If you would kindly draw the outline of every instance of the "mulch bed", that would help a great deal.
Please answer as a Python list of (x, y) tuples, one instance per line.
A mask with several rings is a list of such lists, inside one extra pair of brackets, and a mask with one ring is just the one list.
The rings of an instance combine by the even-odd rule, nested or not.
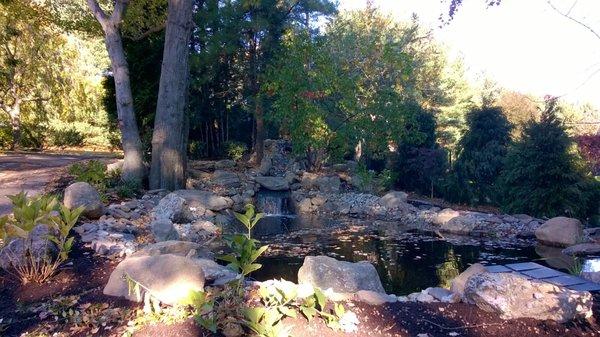
[[(396, 303), (375, 307), (360, 303), (349, 303), (350, 309), (357, 314), (360, 321), (358, 333), (346, 334), (332, 331), (317, 319), (309, 323), (304, 318), (286, 319), (285, 324), (292, 326), (292, 335), (302, 337), (333, 337), (352, 336), (356, 337), (377, 336), (386, 337), (447, 336), (479, 337), (488, 336), (505, 337), (553, 336), (584, 337), (600, 336), (600, 327), (593, 318), (589, 321), (582, 320), (567, 324), (529, 319), (524, 319), (505, 321), (492, 314), (482, 311), (471, 305), (462, 304), (442, 304)], [(91, 251), (77, 245), (72, 254), (72, 265), (64, 269), (49, 281), (42, 285), (31, 284), (23, 285), (16, 283), (5, 275), (0, 276), (0, 318), (9, 323), (0, 336), (18, 336), (25, 332), (32, 331), (41, 324), (53, 324), (51, 318), (42, 319), (38, 316), (30, 317), (21, 308), (49, 301), (57, 296), (80, 295), (80, 303), (107, 303), (109, 308), (121, 308), (125, 313), (140, 308), (140, 304), (102, 295), (102, 290), (117, 262), (93, 255)], [(162, 324), (146, 326), (134, 336), (160, 337), (191, 336), (214, 337), (216, 336), (199, 328), (192, 320), (169, 325)], [(93, 334), (88, 330), (73, 332), (69, 326), (56, 323), (53, 332), (62, 332), (66, 336), (89, 336)], [(117, 335), (118, 326), (109, 331), (101, 330), (93, 336)], [(600, 317), (600, 308), (596, 304), (594, 317)], [(596, 303), (600, 303), (600, 297), (596, 296)], [(120, 317), (126, 322), (126, 318)]]

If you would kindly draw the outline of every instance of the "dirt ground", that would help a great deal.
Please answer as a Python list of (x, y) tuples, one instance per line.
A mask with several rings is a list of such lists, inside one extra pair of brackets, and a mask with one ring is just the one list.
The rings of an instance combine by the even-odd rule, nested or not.
[(62, 175), (67, 170), (69, 165), (82, 160), (99, 159), (110, 162), (114, 160), (104, 155), (92, 154), (68, 154), (22, 153), (8, 153), (4, 154), (0, 154), (0, 215), (6, 214), (10, 213), (12, 207), (10, 201), (6, 196), (16, 194), (23, 190), (27, 192), (31, 195), (43, 192), (45, 187), (54, 179)]

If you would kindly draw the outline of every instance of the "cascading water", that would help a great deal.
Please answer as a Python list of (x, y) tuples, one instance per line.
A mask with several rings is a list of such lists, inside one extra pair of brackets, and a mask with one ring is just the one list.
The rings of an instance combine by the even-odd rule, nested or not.
[(289, 191), (273, 191), (262, 189), (256, 194), (256, 203), (257, 211), (265, 214), (264, 218), (260, 220), (256, 227), (254, 229), (254, 234), (260, 236), (278, 234), (288, 232), (295, 221), (296, 217), (293, 213), (290, 206), (290, 195)]

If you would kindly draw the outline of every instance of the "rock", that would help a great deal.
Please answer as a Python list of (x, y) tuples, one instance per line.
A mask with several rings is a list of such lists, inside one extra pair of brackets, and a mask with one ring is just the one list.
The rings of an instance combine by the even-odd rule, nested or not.
[(178, 195), (174, 193), (170, 193), (160, 200), (158, 204), (154, 209), (154, 217), (158, 220), (168, 220), (172, 221), (176, 223), (181, 223), (188, 222), (193, 216), (190, 212), (185, 199)]
[(313, 206), (319, 207), (323, 206), (327, 201), (327, 198), (319, 195), (312, 198), (311, 197), (311, 202)]
[(440, 224), (440, 231), (454, 234), (463, 235), (468, 235), (476, 228), (478, 224), (478, 220), (476, 218), (468, 216), (464, 216), (460, 215), (461, 216), (454, 217), (444, 223)]
[(589, 272), (583, 271), (579, 276), (582, 278), (595, 283), (600, 283), (600, 272), (596, 271), (597, 272)]
[(225, 209), (229, 208), (233, 205), (233, 201), (229, 198), (219, 196), (209, 191), (191, 190), (177, 190), (179, 191), (172, 192), (185, 199), (187, 204), (190, 209), (197, 208), (204, 208), (213, 211), (221, 211)]
[(588, 292), (581, 292), (571, 290), (545, 282), (527, 280), (523, 275), (508, 273), (490, 273), (486, 272), (471, 276), (465, 286), (465, 297), (467, 301), (486, 311), (499, 314), (502, 319), (531, 318), (541, 320), (552, 320), (563, 323), (570, 321), (578, 317), (588, 318), (592, 316), (592, 306), (593, 302), (592, 295)]
[(237, 174), (233, 172), (221, 170), (216, 170), (213, 174), (211, 182), (216, 185), (219, 185), (229, 187), (236, 187), (241, 185), (241, 181)]
[(425, 290), (425, 292), (433, 297), (437, 300), (447, 303), (455, 303), (459, 301), (460, 299), (456, 294), (447, 289), (439, 287), (430, 287)]
[(452, 280), (451, 284), (450, 291), (456, 294), (462, 298), (464, 297), (464, 292), (466, 284), (468, 280), (471, 276), (479, 274), (485, 272), (487, 272), (486, 268), (481, 264), (477, 263), (472, 265)]
[(535, 231), (535, 235), (538, 240), (546, 245), (562, 247), (567, 247), (579, 243), (583, 235), (583, 227), (580, 221), (574, 218), (560, 217), (556, 217), (547, 221)]
[(406, 205), (408, 195), (404, 192), (398, 191), (391, 191), (380, 198), (379, 203), (382, 206), (388, 209), (393, 209), (402, 208)]
[(151, 229), (156, 241), (158, 242), (172, 240), (179, 240), (179, 235), (170, 219), (155, 219), (151, 224)]
[(412, 293), (407, 296), (409, 301), (425, 303), (431, 303), (436, 301), (435, 298), (424, 291), (413, 293)]
[(197, 231), (202, 231), (215, 235), (222, 231), (221, 230), (221, 229), (213, 223), (209, 221), (203, 220), (199, 220), (192, 223), (192, 227)]
[(82, 215), (90, 219), (97, 219), (104, 214), (104, 206), (100, 198), (100, 196), (97, 190), (89, 184), (85, 182), (77, 182), (68, 186), (65, 190), (63, 203), (67, 208), (72, 209), (82, 206), (86, 207)]
[(376, 306), (388, 303), (396, 302), (396, 298), (382, 293), (372, 291), (364, 290), (359, 290), (356, 294), (358, 300), (365, 303)]
[(55, 244), (48, 239), (48, 235), (52, 234), (48, 226), (44, 224), (38, 224), (29, 233), (27, 238), (15, 238), (11, 240), (5, 246), (0, 248), (0, 268), (7, 270), (12, 270), (12, 268), (26, 266), (31, 264), (31, 260), (39, 262), (51, 257), (58, 252)]
[(568, 247), (561, 252), (564, 254), (575, 256), (580, 256), (600, 254), (600, 243), (582, 243), (578, 244)]
[(315, 208), (314, 207), (310, 198), (304, 198), (295, 204), (295, 206), (296, 212), (301, 213), (309, 213), (313, 212)]
[(288, 190), (289, 188), (289, 184), (287, 180), (283, 177), (275, 177), (259, 176), (255, 178), (256, 182), (260, 184), (263, 187), (269, 190), (278, 191)]
[(227, 159), (223, 160), (220, 160), (214, 163), (214, 166), (215, 170), (232, 168), (236, 165), (235, 161)]
[(210, 282), (214, 285), (223, 285), (236, 279), (240, 276), (228, 268), (224, 266), (218, 264), (211, 259), (201, 258), (203, 259), (195, 259), (193, 262), (200, 266), (203, 271), (206, 283)]
[(445, 224), (452, 219), (461, 215), (460, 214), (459, 212), (451, 209), (450, 208), (446, 208), (435, 215), (432, 219), (433, 224), (440, 226)]
[(320, 192), (325, 193), (339, 193), (340, 189), (341, 182), (339, 177), (337, 175), (335, 176), (328, 176), (330, 177), (325, 176), (317, 178), (315, 182), (315, 185)]
[(122, 159), (118, 160), (113, 163), (111, 163), (106, 165), (106, 173), (110, 173), (115, 172), (122, 170), (123, 165), (124, 161), (125, 160)]
[(131, 255), (135, 257), (140, 256), (153, 256), (169, 254), (185, 257), (202, 258), (213, 258), (213, 253), (200, 244), (194, 242), (173, 240), (168, 240), (151, 244), (139, 250)]
[(261, 161), (258, 171), (261, 175), (266, 176), (268, 176), (272, 166), (272, 158), (269, 156), (264, 156)]
[(313, 189), (313, 188), (318, 177), (318, 175), (313, 173), (308, 172), (304, 172), (301, 179), (301, 184), (303, 189), (309, 190)]
[(142, 298), (136, 298), (135, 294), (130, 292), (128, 288), (128, 283), (125, 278), (127, 276), (139, 283), (149, 290), (152, 296), (156, 298), (165, 304), (174, 305), (179, 303), (186, 298), (191, 290), (202, 291), (205, 283), (205, 279), (203, 271), (200, 265), (196, 263), (191, 259), (175, 255), (165, 254), (166, 255), (129, 257), (119, 263), (110, 276), (109, 280), (103, 291), (104, 295), (123, 297), (133, 301), (141, 302)]
[(368, 290), (380, 293), (385, 293), (377, 272), (373, 265), (365, 261), (358, 262), (354, 263), (337, 260), (333, 258), (325, 256), (306, 256), (303, 264), (298, 272), (298, 283), (303, 284), (308, 284), (325, 290), (331, 288), (334, 292), (341, 293), (354, 293), (360, 290)]

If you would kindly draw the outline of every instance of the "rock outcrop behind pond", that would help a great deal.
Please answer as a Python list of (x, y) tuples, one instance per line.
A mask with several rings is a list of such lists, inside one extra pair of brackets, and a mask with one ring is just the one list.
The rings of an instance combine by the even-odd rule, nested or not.
[(561, 217), (556, 217), (547, 221), (535, 231), (536, 238), (542, 243), (548, 245), (562, 247), (566, 247), (574, 245), (580, 242), (583, 237), (583, 224), (578, 220), (573, 218)]

